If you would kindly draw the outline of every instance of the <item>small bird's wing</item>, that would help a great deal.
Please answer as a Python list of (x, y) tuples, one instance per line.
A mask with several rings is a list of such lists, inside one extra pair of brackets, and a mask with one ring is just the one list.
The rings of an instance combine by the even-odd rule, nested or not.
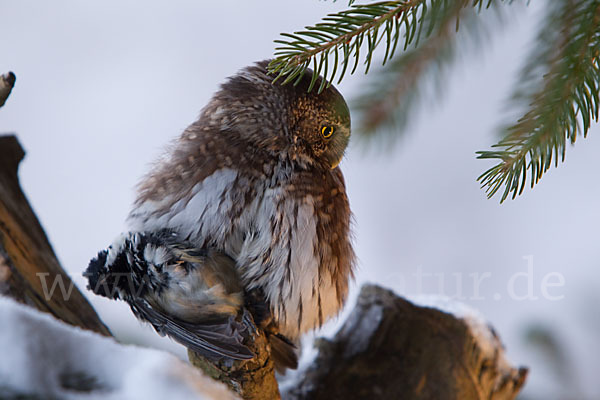
[(132, 310), (137, 317), (150, 323), (159, 334), (166, 335), (195, 352), (209, 358), (215, 358), (226, 357), (241, 360), (252, 359), (255, 355), (242, 342), (243, 338), (242, 333), (248, 330), (242, 323), (238, 322), (232, 317), (218, 319), (200, 324), (189, 323), (172, 318), (153, 307), (145, 300), (139, 298), (128, 301)]

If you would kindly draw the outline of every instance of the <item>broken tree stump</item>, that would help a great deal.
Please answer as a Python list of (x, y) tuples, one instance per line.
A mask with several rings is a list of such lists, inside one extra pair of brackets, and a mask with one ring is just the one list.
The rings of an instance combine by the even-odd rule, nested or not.
[(527, 368), (515, 369), (506, 361), (501, 343), (491, 328), (481, 325), (481, 321), (462, 319), (437, 309), (417, 306), (387, 290), (377, 286), (365, 285), (362, 289), (356, 306), (340, 330), (332, 340), (321, 339), (316, 343), (319, 353), (315, 361), (307, 370), (298, 385), (283, 395), (284, 399), (294, 400), (309, 399), (319, 400), (354, 399), (412, 399), (503, 400), (514, 399), (524, 383), (527, 375)]

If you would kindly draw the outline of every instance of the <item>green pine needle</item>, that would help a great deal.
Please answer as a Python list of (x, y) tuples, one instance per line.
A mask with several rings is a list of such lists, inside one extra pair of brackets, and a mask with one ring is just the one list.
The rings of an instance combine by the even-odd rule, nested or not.
[[(351, 5), (350, 9), (328, 15), (319, 23), (292, 34), (282, 33), (282, 38), (274, 41), (279, 45), (275, 50), (275, 56), (269, 66), (269, 72), (276, 75), (275, 81), (282, 79), (284, 83), (299, 82), (307, 67), (312, 66), (317, 75), (323, 76), (326, 81), (317, 89), (321, 91), (337, 78), (338, 84), (347, 72), (354, 73), (361, 62), (361, 50), (364, 43), (366, 49), (362, 62), (365, 66), (365, 73), (369, 70), (375, 50), (382, 41), (386, 47), (383, 64), (393, 56), (400, 42), (404, 51), (411, 45), (417, 46), (420, 40), (431, 34), (434, 27), (430, 25), (426, 31), (422, 30), (424, 18), (431, 13), (433, 19), (444, 8), (448, 8), (449, 0), (403, 0), (381, 2), (362, 5)], [(489, 7), (493, 0), (454, 0), (463, 7), (470, 6), (476, 8)], [(315, 81), (311, 83), (309, 91), (313, 89)], [(329, 62), (330, 56), (335, 62)]]
[(518, 122), (506, 129), (504, 138), (494, 146), (492, 151), (480, 151), (478, 158), (499, 160), (497, 164), (477, 178), (490, 198), (502, 189), (501, 203), (510, 196), (514, 198), (523, 192), (529, 176), (530, 187), (533, 187), (553, 164), (557, 167), (559, 159), (564, 162), (567, 141), (573, 143), (580, 134), (585, 137), (592, 121), (598, 122), (598, 96), (600, 81), (600, 0), (553, 0), (542, 28), (535, 42), (535, 49), (524, 69), (519, 84), (520, 88), (512, 98), (513, 105), (526, 110)]
[[(358, 125), (358, 132), (362, 138), (398, 138), (414, 114), (416, 106), (420, 103), (430, 104), (438, 99), (445, 86), (447, 74), (459, 47), (463, 49), (465, 44), (480, 44), (482, 37), (487, 37), (487, 26), (489, 21), (479, 18), (478, 10), (470, 7), (466, 8), (462, 2), (447, 2), (435, 13), (426, 13), (416, 34), (425, 36), (417, 47), (408, 49), (397, 56), (385, 67), (374, 72), (357, 99), (352, 102), (353, 115), (357, 115)], [(456, 35), (457, 20), (461, 21), (462, 31), (467, 35)], [(500, 17), (499, 0), (493, 0), (492, 5), (497, 13)], [(393, 131), (396, 135), (388, 135)]]

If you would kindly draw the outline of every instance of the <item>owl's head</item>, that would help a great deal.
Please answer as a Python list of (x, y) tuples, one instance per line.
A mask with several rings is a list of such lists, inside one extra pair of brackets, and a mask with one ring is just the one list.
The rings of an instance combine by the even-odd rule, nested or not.
[(235, 136), (240, 140), (249, 141), (252, 145), (306, 164), (320, 165), (326, 168), (335, 168), (341, 160), (348, 145), (351, 130), (349, 109), (342, 95), (332, 86), (317, 94), (322, 77), (318, 77), (315, 87), (308, 92), (313, 73), (309, 68), (299, 83), (282, 85), (280, 81), (273, 83), (274, 76), (266, 74), (269, 61), (265, 60), (244, 69), (232, 77), (224, 84), (204, 111), (202, 118), (216, 122), (220, 130)]

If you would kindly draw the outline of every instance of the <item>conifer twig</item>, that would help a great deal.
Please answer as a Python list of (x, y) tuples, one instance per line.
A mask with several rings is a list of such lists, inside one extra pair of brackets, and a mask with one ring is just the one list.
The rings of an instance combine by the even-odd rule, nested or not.
[[(373, 76), (352, 104), (353, 114), (358, 116), (358, 133), (363, 137), (371, 137), (385, 129), (394, 133), (393, 137), (397, 137), (414, 113), (414, 107), (428, 94), (428, 102), (437, 100), (444, 87), (445, 76), (457, 53), (457, 47), (468, 39), (477, 43), (483, 35), (481, 20), (475, 10), (458, 1), (445, 3), (437, 14), (428, 13), (427, 18), (421, 23), (426, 31), (432, 30), (432, 34), (425, 38), (417, 47), (408, 49), (397, 56), (385, 67), (373, 72)], [(460, 20), (461, 32), (466, 32), (468, 37), (457, 35), (457, 27)], [(492, 6), (499, 5), (498, 1), (492, 0)], [(434, 84), (430, 85), (432, 79)]]
[[(316, 73), (314, 76), (320, 75), (324, 77), (318, 89), (319, 93), (337, 78), (338, 82), (342, 80), (351, 63), (350, 73), (354, 73), (361, 58), (361, 49), (365, 46), (364, 53), (365, 74), (369, 70), (375, 50), (381, 42), (385, 42), (385, 50), (383, 64), (393, 56), (400, 42), (405, 50), (411, 45), (417, 46), (420, 40), (425, 38), (433, 32), (433, 24), (424, 30), (424, 22), (430, 15), (432, 20), (436, 20), (435, 16), (448, 6), (448, 0), (402, 0), (373, 3), (362, 5), (353, 5), (347, 10), (327, 15), (321, 22), (292, 34), (282, 33), (283, 38), (275, 41), (279, 46), (275, 51), (275, 57), (269, 66), (270, 72), (276, 75), (275, 81), (282, 79), (283, 84), (291, 82), (297, 83), (310, 65)], [(490, 6), (493, 0), (455, 0), (463, 7), (469, 6), (479, 9)], [(316, 82), (316, 77), (309, 87), (309, 91), (313, 89)]]
[(503, 139), (493, 146), (494, 150), (478, 152), (479, 158), (498, 160), (496, 164), (477, 178), (490, 198), (503, 187), (501, 203), (511, 194), (513, 199), (524, 191), (530, 170), (530, 187), (534, 186), (553, 163), (557, 167), (559, 159), (564, 162), (567, 140), (573, 144), (580, 134), (585, 137), (592, 121), (598, 121), (600, 77), (600, 2), (596, 0), (558, 0), (550, 3), (547, 16), (535, 42), (535, 46), (528, 63), (523, 70), (519, 84), (520, 90), (516, 91), (512, 99), (512, 105), (525, 110), (518, 122), (507, 128)]

